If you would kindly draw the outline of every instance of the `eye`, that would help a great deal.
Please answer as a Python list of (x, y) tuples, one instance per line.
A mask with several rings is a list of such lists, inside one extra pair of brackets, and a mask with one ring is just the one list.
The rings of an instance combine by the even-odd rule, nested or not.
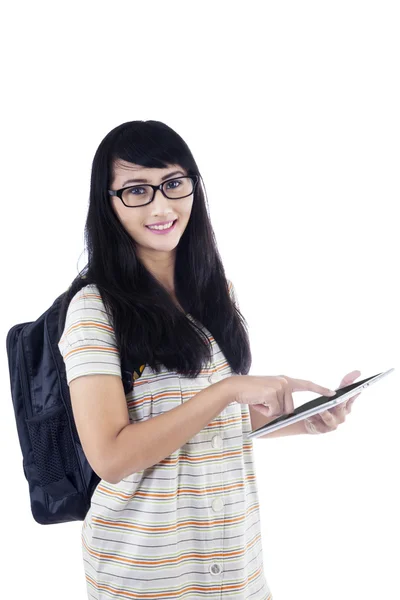
[[(134, 186), (136, 187), (129, 188), (127, 191), (129, 194), (133, 192), (134, 191), (140, 190), (144, 191), (144, 188), (139, 186)], [(135, 195), (141, 195), (139, 194), (132, 194)]]
[[(182, 182), (178, 179), (175, 179), (168, 182), (167, 190), (168, 189), (176, 189), (181, 183)], [(172, 188), (172, 184), (179, 184), (173, 187)], [(171, 188), (169, 187), (170, 185), (171, 183)]]

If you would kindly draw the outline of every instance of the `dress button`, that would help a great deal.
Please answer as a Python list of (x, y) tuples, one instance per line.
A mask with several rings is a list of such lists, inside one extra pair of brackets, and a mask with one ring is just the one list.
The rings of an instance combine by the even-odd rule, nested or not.
[(221, 448), (223, 445), (222, 439), (220, 435), (215, 435), (212, 439), (212, 446), (215, 448)]
[(210, 569), (211, 574), (215, 575), (221, 573), (222, 569), (221, 565), (218, 563), (213, 563), (210, 567), (209, 571)]
[(215, 383), (221, 380), (221, 376), (219, 372), (218, 371), (214, 371), (208, 378), (208, 381), (211, 383)]
[(212, 507), (215, 512), (218, 512), (222, 510), (224, 506), (224, 504), (222, 498), (215, 498), (212, 502)]

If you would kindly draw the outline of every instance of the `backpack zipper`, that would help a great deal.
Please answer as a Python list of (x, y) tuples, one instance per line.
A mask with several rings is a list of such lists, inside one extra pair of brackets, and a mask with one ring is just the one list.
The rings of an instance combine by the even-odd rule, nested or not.
[[(18, 340), (19, 348), (20, 353), (22, 358), (23, 368), (20, 372), (20, 381), (23, 391), (22, 397), (25, 415), (27, 419), (32, 418), (33, 414), (30, 401), (30, 393), (29, 386), (27, 380), (27, 370), (26, 361), (22, 339), (23, 331), (24, 327), (22, 327)], [(25, 326), (30, 324), (30, 322), (22, 324)]]
[(63, 387), (61, 377), (56, 358), (54, 354), (54, 348), (50, 342), (50, 338), (48, 324), (48, 314), (45, 319), (44, 327), (44, 331), (52, 354), (53, 362), (56, 371), (59, 384), (59, 391), (61, 398), (62, 404), (67, 415), (68, 430), (70, 434), (71, 448), (73, 452), (75, 452), (76, 459), (78, 466), (82, 484), (84, 491), (84, 500), (86, 500), (86, 511), (90, 506), (90, 500), (88, 497), (88, 487), (86, 483), (79, 455), (76, 449), (76, 444), (79, 443), (82, 448), (82, 444), (74, 439), (74, 435), (72, 430), (71, 419), (74, 419), (72, 408), (71, 405), (71, 415), (67, 407), (63, 392)]

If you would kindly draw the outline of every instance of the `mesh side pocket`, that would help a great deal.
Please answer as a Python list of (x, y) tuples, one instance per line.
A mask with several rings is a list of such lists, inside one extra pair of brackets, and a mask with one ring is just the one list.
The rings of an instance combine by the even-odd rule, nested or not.
[(67, 415), (63, 406), (59, 406), (49, 414), (39, 415), (26, 420), (37, 470), (40, 481), (43, 487), (55, 482), (62, 480), (66, 475), (75, 471), (78, 467), (78, 463), (69, 428)]

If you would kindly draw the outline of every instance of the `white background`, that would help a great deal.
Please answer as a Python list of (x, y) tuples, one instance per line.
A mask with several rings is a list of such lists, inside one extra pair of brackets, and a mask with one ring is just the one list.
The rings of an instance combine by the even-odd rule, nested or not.
[[(261, 512), (265, 575), (276, 600), (353, 600), (375, 598), (400, 598), (398, 578), (400, 524), (398, 515), (399, 397), (399, 223), (400, 55), (398, 3), (385, 1), (280, 2), (150, 2), (146, 8), (143, 2), (10, 3), (1, 10), (2, 100), (1, 121), (2, 211), (1, 226), (3, 354), (1, 364), (2, 417), (0, 427), (2, 470), (0, 504), (2, 539), (2, 589), (4, 598), (83, 599), (86, 595), (80, 536), (82, 522), (41, 527), (32, 517), (12, 405), (5, 339), (12, 325), (37, 319), (68, 286), (86, 262), (82, 235), (88, 202), (91, 163), (97, 147), (107, 132), (124, 121), (157, 119), (174, 128), (190, 146), (205, 181), (212, 221), (228, 277), (232, 279), (249, 327), (253, 357), (252, 375), (289, 375), (336, 388), (345, 374), (359, 368), (362, 379), (395, 366), (395, 372), (357, 397), (351, 413), (338, 429), (327, 434), (254, 440)], [(294, 393), (295, 406), (316, 397), (315, 393)]]

